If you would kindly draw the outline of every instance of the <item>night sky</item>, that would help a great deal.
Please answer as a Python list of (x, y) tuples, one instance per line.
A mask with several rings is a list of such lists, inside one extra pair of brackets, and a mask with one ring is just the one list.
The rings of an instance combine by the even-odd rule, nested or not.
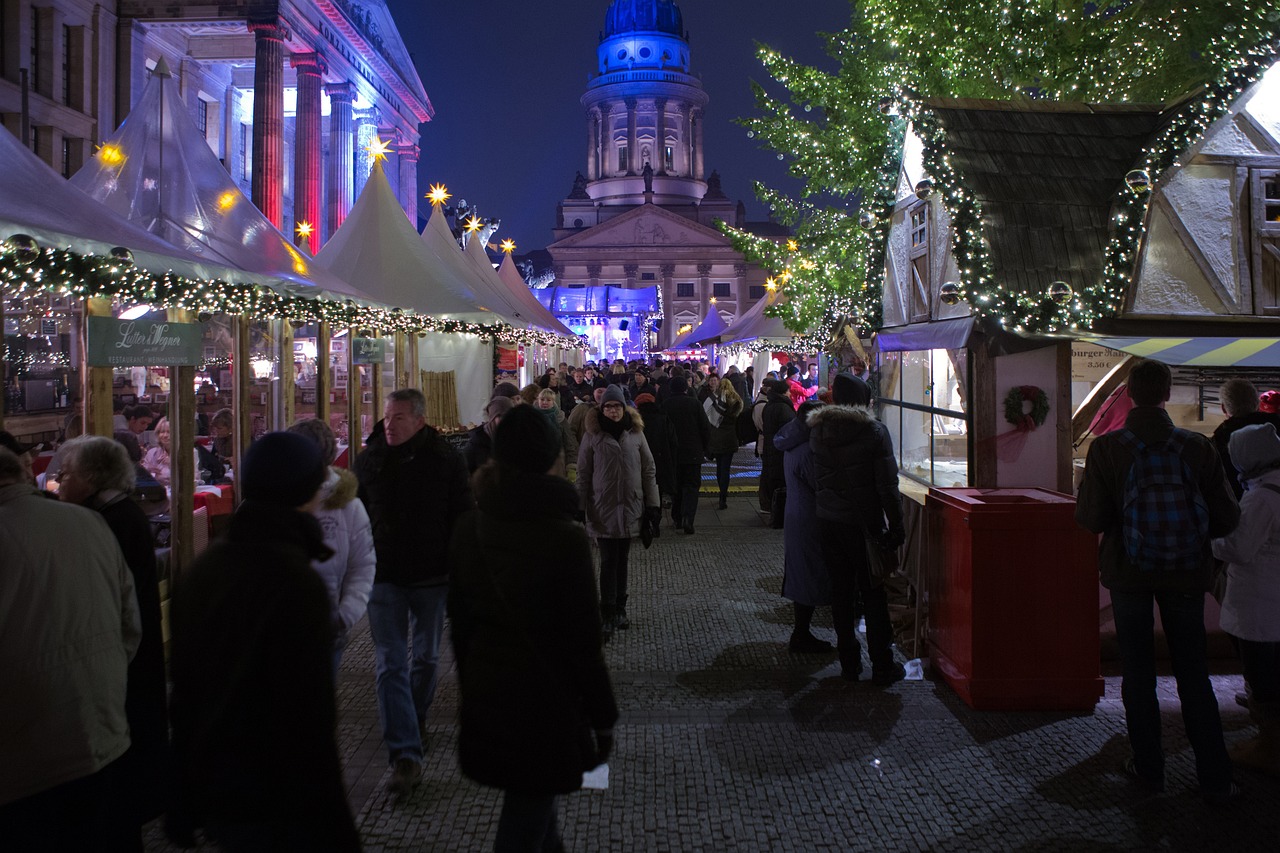
[[(586, 121), (579, 101), (596, 62), (596, 49), (610, 0), (492, 0), (473, 4), (408, 0), (386, 0), (434, 107), (435, 119), (422, 126), (419, 180), (423, 193), (431, 182), (444, 182), (456, 200), (463, 197), (484, 216), (503, 220), (496, 238), (514, 238), (520, 254), (549, 244), (557, 202), (569, 194), (576, 171), (586, 171)], [(773, 86), (755, 56), (755, 41), (761, 41), (805, 63), (835, 70), (817, 33), (843, 29), (850, 17), (850, 0), (679, 0), (691, 50), (691, 68), (710, 97), (705, 132), (706, 171), (719, 170), (727, 196), (745, 201), (749, 220), (767, 218), (751, 189), (756, 178), (790, 191), (798, 187), (775, 154), (761, 149), (733, 119), (755, 115), (749, 80)]]

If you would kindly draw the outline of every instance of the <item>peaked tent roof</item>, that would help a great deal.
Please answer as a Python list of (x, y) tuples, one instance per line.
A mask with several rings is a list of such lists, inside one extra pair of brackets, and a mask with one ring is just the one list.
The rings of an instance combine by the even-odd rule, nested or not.
[(518, 286), (514, 287), (509, 279), (503, 277), (495, 270), (479, 239), (472, 238), (468, 242), (464, 252), (477, 269), (481, 276), (492, 281), (494, 285), (500, 289), (514, 309), (520, 312), (519, 316), (538, 328), (572, 338), (575, 334), (558, 320), (546, 307), (541, 304), (517, 274)]
[(131, 222), (193, 254), (296, 285), (313, 286), (335, 294), (359, 298), (365, 295), (329, 272), (317, 267), (265, 218), (237, 186), (195, 126), (163, 59), (157, 66), (129, 116), (83, 168), (71, 179), (71, 183)]
[(982, 226), (998, 286), (1030, 293), (1042, 291), (1053, 281), (1063, 280), (1078, 288), (1103, 279), (1114, 196), (1166, 116), (1159, 106), (990, 101), (962, 99), (933, 99), (925, 102), (945, 130), (949, 157), (965, 187), (977, 197), (982, 209)]
[(359, 288), (377, 301), (433, 317), (453, 319), (471, 323), (498, 323), (505, 322), (490, 311), (478, 306), (468, 293), (458, 293), (448, 285), (439, 271), (440, 264), (424, 243), (394, 195), (381, 163), (376, 163), (365, 186), (347, 218), (315, 258), (315, 263), (345, 280), (358, 283)]
[(798, 336), (786, 327), (782, 318), (765, 315), (766, 309), (785, 300), (780, 290), (767, 290), (765, 297), (759, 300), (721, 335), (719, 342), (723, 345), (753, 341), (773, 342), (783, 346), (789, 344)]
[(6, 175), (0, 186), (0, 237), (9, 237), (16, 233), (26, 233), (45, 245), (53, 245), (86, 255), (108, 255), (112, 248), (122, 246), (131, 250), (137, 265), (154, 273), (169, 272), (196, 280), (218, 279), (243, 283), (252, 280), (241, 271), (210, 263), (169, 244), (158, 237), (125, 220), (72, 185), (41, 160), (8, 131), (3, 129), (0, 133), (0, 162), (6, 163)]
[(505, 288), (496, 287), (496, 283), (481, 276), (475, 266), (464, 256), (462, 248), (458, 245), (446, 221), (439, 205), (435, 205), (421, 236), (423, 242), (436, 259), (440, 269), (456, 292), (471, 292), (477, 304), (501, 317), (503, 321), (517, 328), (529, 328), (532, 324), (526, 319), (521, 317), (505, 296)]
[(710, 343), (716, 343), (728, 327), (719, 311), (712, 305), (701, 323), (687, 334), (679, 337), (672, 343), (671, 348), (687, 347)]

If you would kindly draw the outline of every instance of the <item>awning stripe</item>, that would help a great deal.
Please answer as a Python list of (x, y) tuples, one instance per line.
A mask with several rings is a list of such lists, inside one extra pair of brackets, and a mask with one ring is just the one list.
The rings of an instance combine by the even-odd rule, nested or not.
[(1230, 366), (1249, 367), (1280, 367), (1280, 338), (1272, 337), (1231, 338), (1227, 337), (1179, 338), (1130, 338), (1090, 337), (1083, 340), (1105, 347), (1179, 366), (1226, 367)]
[(1188, 366), (1208, 365), (1239, 364), (1246, 359), (1274, 346), (1276, 342), (1272, 339), (1242, 338), (1231, 342), (1184, 362)]

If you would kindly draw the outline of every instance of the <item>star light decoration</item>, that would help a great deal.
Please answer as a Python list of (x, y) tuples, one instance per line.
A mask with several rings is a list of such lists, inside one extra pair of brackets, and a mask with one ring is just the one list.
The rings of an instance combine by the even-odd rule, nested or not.
[(391, 149), (391, 141), (385, 141), (376, 135), (365, 150), (376, 163), (380, 163), (386, 160), (387, 156)]
[(509, 255), (515, 251), (516, 247), (515, 241), (509, 238), (501, 241), (500, 246), (501, 251)]
[(436, 183), (431, 186), (425, 196), (430, 202), (434, 208), (444, 204), (448, 199), (452, 197), (443, 184)]
[(472, 215), (465, 220), (464, 229), (471, 234), (477, 232), (483, 228), (483, 221), (478, 216)]
[(296, 226), (296, 232), (299, 238), (309, 238), (313, 233), (314, 227), (310, 222), (304, 221), (299, 221)]

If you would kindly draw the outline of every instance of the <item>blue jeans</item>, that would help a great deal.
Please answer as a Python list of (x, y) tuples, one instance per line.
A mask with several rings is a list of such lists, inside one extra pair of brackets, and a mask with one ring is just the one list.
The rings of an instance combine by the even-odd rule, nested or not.
[(503, 808), (499, 820), (494, 853), (540, 853), (563, 850), (556, 823), (556, 797), (551, 795), (526, 794), (508, 790), (504, 792)]
[[(381, 724), (391, 764), (401, 757), (421, 762), (424, 753), (418, 727), (425, 719), (435, 691), (448, 588), (446, 584), (422, 587), (375, 582), (368, 602), (368, 619), (375, 648), (376, 684)], [(413, 656), (411, 664), (408, 658), (408, 645), (411, 633)]]
[(1122, 691), (1129, 737), (1138, 774), (1153, 784), (1163, 785), (1164, 771), (1160, 708), (1156, 690), (1153, 604), (1159, 606), (1177, 687), (1187, 736), (1195, 755), (1198, 781), (1204, 792), (1223, 792), (1232, 782), (1231, 765), (1226, 751), (1217, 701), (1209, 679), (1204, 622), (1204, 594), (1163, 591), (1124, 592), (1112, 590), (1111, 595), (1123, 672)]

